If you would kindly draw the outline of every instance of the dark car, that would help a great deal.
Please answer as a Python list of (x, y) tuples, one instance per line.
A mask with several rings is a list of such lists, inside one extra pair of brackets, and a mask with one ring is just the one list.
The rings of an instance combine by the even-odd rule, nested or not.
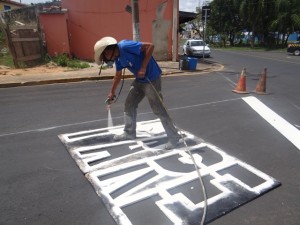
[(292, 53), (297, 56), (299, 56), (300, 54), (300, 41), (295, 42), (290, 44), (288, 44), (287, 52), (289, 53)]

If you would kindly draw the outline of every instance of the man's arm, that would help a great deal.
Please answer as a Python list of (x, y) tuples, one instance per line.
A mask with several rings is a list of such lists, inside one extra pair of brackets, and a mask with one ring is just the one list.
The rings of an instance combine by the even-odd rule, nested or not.
[(142, 42), (141, 51), (142, 52), (143, 52), (145, 56), (140, 69), (138, 72), (137, 76), (140, 78), (144, 78), (147, 66), (149, 61), (152, 56), (154, 49), (154, 45), (152, 43), (146, 42)]
[(108, 97), (109, 99), (113, 99), (115, 95), (115, 92), (122, 77), (122, 70), (120, 71), (116, 71), (113, 81), (113, 82), (110, 93), (109, 93)]

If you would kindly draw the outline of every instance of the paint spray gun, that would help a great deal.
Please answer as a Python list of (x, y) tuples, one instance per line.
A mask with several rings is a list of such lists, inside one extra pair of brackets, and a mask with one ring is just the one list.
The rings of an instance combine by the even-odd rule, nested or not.
[(111, 98), (108, 97), (105, 102), (107, 105), (108, 106), (109, 106), (113, 103), (114, 103), (116, 99), (116, 95), (115, 95)]

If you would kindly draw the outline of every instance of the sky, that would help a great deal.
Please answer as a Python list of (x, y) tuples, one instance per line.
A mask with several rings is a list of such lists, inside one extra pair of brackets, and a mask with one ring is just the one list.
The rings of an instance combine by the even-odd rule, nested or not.
[(28, 5), (32, 3), (37, 4), (35, 3), (40, 3), (51, 2), (51, 0), (11, 0), (19, 3), (20, 3), (20, 2), (24, 4), (28, 4)]
[(19, 2), (21, 1), (21, 3), (25, 4), (38, 3), (43, 2), (43, 3), (47, 1), (45, 0), (14, 0), (12, 1)]
[(196, 7), (202, 6), (202, 2), (204, 1), (200, 0), (179, 0), (179, 9), (180, 11), (191, 12), (196, 12)]
[[(203, 0), (179, 0), (179, 10), (181, 11), (192, 12), (196, 12), (196, 7), (198, 7), (200, 3), (200, 7), (202, 4)], [(43, 3), (51, 1), (52, 0), (21, 0), (21, 2), (25, 4), (38, 3)], [(15, 0), (13, 1), (20, 2), (20, 0), (19, 0)]]

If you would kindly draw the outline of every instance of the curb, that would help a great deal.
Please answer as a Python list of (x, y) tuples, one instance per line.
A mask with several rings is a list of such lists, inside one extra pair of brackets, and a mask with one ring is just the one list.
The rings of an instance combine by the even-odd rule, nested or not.
[[(87, 81), (100, 80), (109, 80), (113, 79), (114, 76), (110, 75), (103, 75), (101, 76), (93, 76), (87, 77), (69, 78), (55, 79), (45, 80), (29, 81), (21, 82), (4, 83), (0, 84), (0, 88), (9, 88), (13, 87), (32, 86), (42, 85), (53, 84), (68, 83), (77, 82)], [(207, 64), (212, 64), (217, 66), (219, 68), (214, 68), (214, 66), (210, 67), (211, 68), (206, 68), (199, 70), (187, 70), (167, 71), (163, 71), (162, 73), (162, 77), (163, 77), (180, 74), (181, 75), (189, 75), (197, 73), (206, 73), (212, 71), (218, 71), (222, 69), (223, 65), (216, 63), (210, 62)], [(127, 79), (132, 79), (135, 77), (132, 75), (126, 75), (125, 73), (124, 78)]]
[[(20, 82), (8, 83), (0, 84), (0, 88), (6, 88), (26, 86), (32, 86), (43, 85), (52, 84), (71, 83), (80, 82), (84, 81), (103, 80), (109, 80), (113, 79), (113, 76), (105, 75), (104, 76), (92, 77), (86, 77), (72, 78), (56, 79), (50, 80), (30, 81)], [(165, 73), (161, 74), (166, 76), (178, 73), (184, 73), (182, 72), (170, 72), (169, 73)], [(132, 75), (124, 75), (124, 79), (132, 79), (135, 77)]]

